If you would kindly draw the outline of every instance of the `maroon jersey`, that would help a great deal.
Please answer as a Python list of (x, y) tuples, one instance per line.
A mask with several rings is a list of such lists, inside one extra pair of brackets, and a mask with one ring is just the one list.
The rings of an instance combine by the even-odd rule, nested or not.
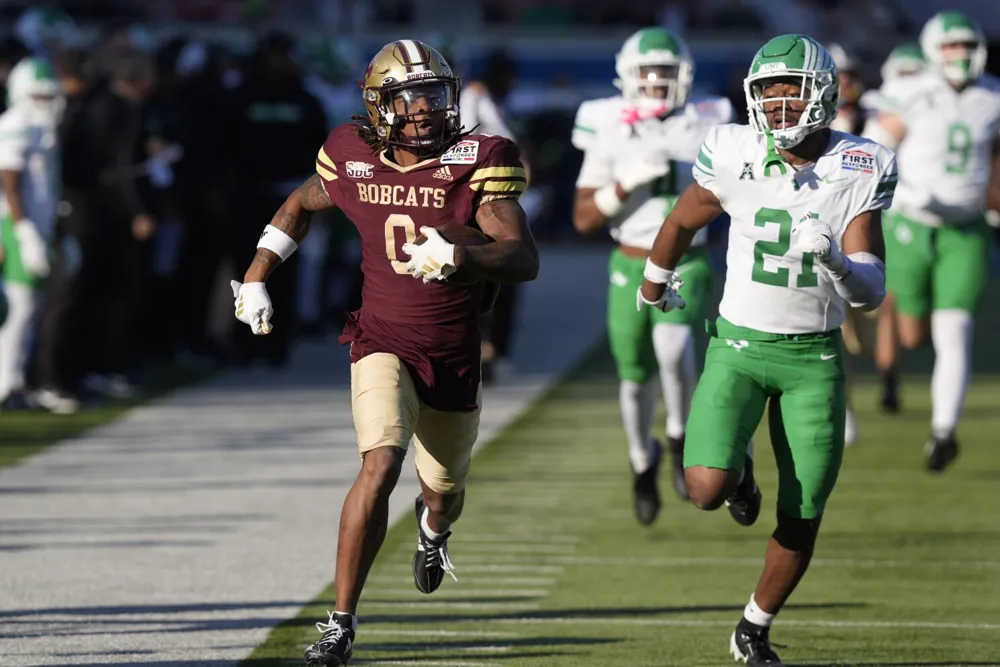
[(425, 284), (405, 270), (409, 257), (400, 247), (415, 240), (423, 226), (433, 227), (448, 223), (474, 225), (477, 208), (483, 203), (504, 198), (517, 199), (525, 187), (525, 174), (517, 145), (504, 137), (470, 134), (441, 155), (404, 168), (377, 154), (360, 139), (353, 123), (336, 127), (318, 153), (316, 168), (331, 199), (358, 228), (362, 246), (362, 268), (364, 276), (361, 310), (351, 314), (339, 342), (351, 344), (352, 363), (371, 353), (385, 352), (396, 355), (408, 366), (422, 400), (433, 409), (450, 411), (475, 410), (480, 377), (480, 336), (478, 322), (485, 286), (482, 282), (469, 286), (455, 286), (435, 281)]

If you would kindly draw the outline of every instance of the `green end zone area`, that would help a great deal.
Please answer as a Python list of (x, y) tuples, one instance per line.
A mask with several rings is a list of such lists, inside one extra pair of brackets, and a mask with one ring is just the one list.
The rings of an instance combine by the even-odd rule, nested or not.
[[(732, 664), (727, 641), (756, 583), (773, 520), (777, 478), (765, 423), (757, 435), (757, 467), (765, 508), (754, 528), (736, 526), (725, 510), (702, 513), (673, 497), (666, 474), (661, 478), (665, 507), (653, 528), (641, 528), (632, 516), (630, 471), (618, 412), (617, 383), (608, 350), (603, 346), (562, 383), (475, 458), (466, 509), (449, 544), (459, 583), (448, 578), (436, 593), (427, 597), (415, 590), (409, 570), (417, 531), (412, 513), (391, 528), (363, 597), (355, 653), (350, 665), (443, 665), (474, 667), (702, 666)], [(778, 620), (771, 637), (788, 665), (921, 666), (1000, 665), (1000, 446), (1000, 376), (978, 376), (972, 386), (959, 436), (965, 446), (957, 465), (939, 477), (922, 470), (922, 449), (930, 418), (928, 378), (916, 376), (904, 384), (904, 413), (893, 417), (876, 413), (876, 386), (863, 384), (855, 389), (854, 401), (862, 427), (862, 443), (847, 451), (843, 472), (827, 511), (813, 567)], [(320, 636), (312, 625), (334, 608), (332, 586), (298, 616), (277, 628), (243, 665), (301, 665), (303, 648)], [(328, 559), (332, 572), (335, 554), (296, 552), (296, 557)]]

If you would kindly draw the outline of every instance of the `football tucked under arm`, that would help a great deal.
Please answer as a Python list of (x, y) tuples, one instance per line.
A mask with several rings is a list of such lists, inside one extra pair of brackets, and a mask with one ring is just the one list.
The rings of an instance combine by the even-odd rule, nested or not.
[(492, 238), (495, 242), (479, 246), (456, 246), (456, 266), (463, 271), (496, 283), (516, 283), (532, 281), (536, 278), (539, 270), (539, 254), (524, 211), (516, 199), (512, 198), (495, 198), (480, 205), (476, 213), (476, 221), (483, 233)]

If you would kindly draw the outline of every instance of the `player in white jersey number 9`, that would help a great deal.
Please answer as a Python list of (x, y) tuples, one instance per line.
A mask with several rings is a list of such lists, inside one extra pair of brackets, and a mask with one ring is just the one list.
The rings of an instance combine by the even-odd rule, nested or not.
[(1000, 210), (1000, 188), (995, 160), (1000, 154), (1000, 80), (984, 72), (987, 53), (984, 33), (970, 17), (959, 11), (942, 11), (930, 19), (921, 30), (920, 43), (926, 62), (925, 72), (885, 82), (879, 92), (879, 114), (867, 124), (864, 135), (897, 151), (900, 179), (895, 205), (886, 219), (887, 283), (889, 297), (880, 315), (880, 340), (877, 363), (885, 372), (884, 408), (899, 409), (894, 389), (899, 346), (910, 349), (933, 342), (935, 362), (931, 385), (932, 400), (931, 433), (925, 444), (925, 465), (930, 472), (941, 472), (959, 455), (956, 433), (970, 373), (973, 314), (982, 300), (989, 274), (990, 233), (986, 220), (986, 210)]
[(808, 567), (823, 513), (837, 477), (844, 449), (845, 399), (840, 327), (847, 304), (870, 311), (885, 297), (881, 211), (890, 205), (896, 181), (894, 155), (876, 143), (828, 128), (836, 114), (839, 92), (837, 67), (829, 53), (811, 37), (785, 34), (768, 42), (756, 54), (744, 84), (752, 126), (720, 125), (710, 131), (692, 169), (695, 182), (684, 191), (656, 236), (639, 296), (640, 302), (660, 307), (680, 258), (695, 234), (724, 210), (731, 216), (725, 288), (719, 318), (708, 326), (712, 337), (688, 419), (684, 466), (691, 501), (704, 511), (726, 506), (735, 520), (744, 526), (756, 522), (763, 497), (755, 481), (747, 446), (766, 409), (778, 468), (777, 525), (766, 552), (764, 572), (729, 642), (734, 658), (749, 665), (782, 665), (769, 642), (769, 627)]

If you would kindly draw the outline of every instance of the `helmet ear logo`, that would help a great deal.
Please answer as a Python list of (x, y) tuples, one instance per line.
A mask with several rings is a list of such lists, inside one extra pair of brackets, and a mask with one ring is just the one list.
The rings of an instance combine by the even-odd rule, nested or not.
[(372, 89), (367, 89), (365, 92), (365, 99), (371, 103), (375, 103), (378, 99), (378, 92)]

